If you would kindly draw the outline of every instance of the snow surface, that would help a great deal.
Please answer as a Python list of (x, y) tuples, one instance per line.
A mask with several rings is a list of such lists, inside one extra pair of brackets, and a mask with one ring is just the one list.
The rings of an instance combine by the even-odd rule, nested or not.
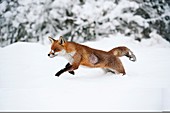
[(83, 111), (122, 111), (170, 111), (170, 76), (169, 72), (170, 56), (170, 44), (161, 38), (153, 34), (152, 40), (144, 40), (140, 43), (136, 42), (132, 39), (121, 35), (113, 36), (113, 35), (108, 38), (101, 39), (95, 42), (87, 42), (83, 44), (96, 48), (104, 50), (109, 50), (115, 47), (124, 45), (131, 49), (137, 57), (137, 62), (131, 62), (125, 57), (121, 58), (127, 73), (125, 76), (115, 75), (110, 73), (104, 74), (103, 70), (80, 67), (76, 72), (76, 75), (70, 75), (69, 73), (65, 73), (59, 77), (54, 77), (55, 73), (66, 65), (67, 61), (61, 57), (49, 58), (47, 55), (50, 50), (50, 45), (41, 45), (38, 43), (27, 43), (19, 42), (3, 48), (0, 48), (0, 111)]

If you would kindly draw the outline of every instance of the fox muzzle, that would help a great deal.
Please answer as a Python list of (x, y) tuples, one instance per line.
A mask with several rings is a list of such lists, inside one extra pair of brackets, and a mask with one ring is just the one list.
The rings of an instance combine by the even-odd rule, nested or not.
[(50, 54), (49, 52), (48, 56), (51, 58), (55, 57), (56, 55), (53, 53)]

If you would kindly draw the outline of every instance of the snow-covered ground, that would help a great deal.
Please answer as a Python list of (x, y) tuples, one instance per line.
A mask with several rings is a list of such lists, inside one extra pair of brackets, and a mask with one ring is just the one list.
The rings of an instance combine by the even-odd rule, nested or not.
[(83, 111), (134, 111), (166, 111), (170, 110), (170, 76), (169, 72), (170, 56), (170, 44), (160, 38), (153, 35), (153, 38), (149, 40), (144, 40), (140, 43), (134, 41), (130, 38), (119, 35), (117, 36), (110, 36), (110, 38), (105, 38), (95, 42), (87, 42), (83, 44), (96, 48), (104, 50), (109, 50), (117, 46), (126, 46), (134, 52), (137, 58), (137, 62), (131, 62), (125, 57), (121, 58), (126, 70), (126, 76), (115, 75), (110, 73), (104, 74), (102, 70), (98, 69), (93, 69), (81, 67), (77, 70), (75, 75), (70, 75), (69, 73), (65, 73), (59, 77), (54, 76), (57, 71), (64, 67), (67, 62), (63, 57), (48, 58), (47, 54), (50, 50), (50, 45), (41, 45), (38, 43), (27, 43), (19, 42), (3, 48), (0, 48), (0, 111)]

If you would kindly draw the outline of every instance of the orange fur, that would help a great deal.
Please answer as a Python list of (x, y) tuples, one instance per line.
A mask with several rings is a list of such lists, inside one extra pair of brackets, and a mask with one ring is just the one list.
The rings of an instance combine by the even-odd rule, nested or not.
[[(122, 56), (126, 56), (130, 58), (132, 58), (133, 57), (135, 61), (136, 59), (136, 58), (132, 52), (126, 47), (121, 47), (113, 48), (113, 49), (109, 51), (105, 51), (91, 48), (87, 46), (83, 45), (73, 42), (67, 42), (64, 38), (60, 37), (59, 40), (56, 40), (52, 38), (48, 38), (51, 40), (52, 44), (50, 53), (48, 54), (50, 57), (54, 57), (58, 53), (65, 55), (69, 55), (66, 57), (69, 57), (72, 62), (71, 63), (71, 68), (70, 68), (66, 71), (72, 71), (78, 69), (79, 65), (82, 65), (93, 68), (99, 68), (106, 69), (110, 71), (113, 71), (118, 74), (121, 73), (124, 75), (126, 74), (125, 70), (121, 61), (121, 60), (118, 58)], [(61, 52), (62, 50), (63, 52), (63, 53)]]

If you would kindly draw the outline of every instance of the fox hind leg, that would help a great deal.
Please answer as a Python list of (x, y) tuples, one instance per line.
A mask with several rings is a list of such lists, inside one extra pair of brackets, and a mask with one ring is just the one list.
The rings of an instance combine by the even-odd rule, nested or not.
[(111, 57), (113, 58), (109, 60), (112, 62), (108, 64), (107, 69), (109, 69), (109, 73), (110, 71), (115, 73), (116, 74), (121, 75), (119, 74), (125, 75), (126, 73), (123, 65), (121, 61), (118, 57)]
[(114, 75), (115, 73), (116, 72), (108, 68), (102, 68), (102, 70), (103, 70), (105, 74), (109, 72), (113, 73)]
[[(113, 69), (108, 69), (108, 68), (106, 69), (106, 68), (105, 69), (102, 69), (105, 72), (105, 75), (106, 73), (112, 73), (117, 75), (122, 75), (122, 76), (126, 74), (125, 71), (121, 71), (119, 70), (119, 71), (116, 70), (113, 70)], [(120, 72), (119, 71), (120, 71)]]

